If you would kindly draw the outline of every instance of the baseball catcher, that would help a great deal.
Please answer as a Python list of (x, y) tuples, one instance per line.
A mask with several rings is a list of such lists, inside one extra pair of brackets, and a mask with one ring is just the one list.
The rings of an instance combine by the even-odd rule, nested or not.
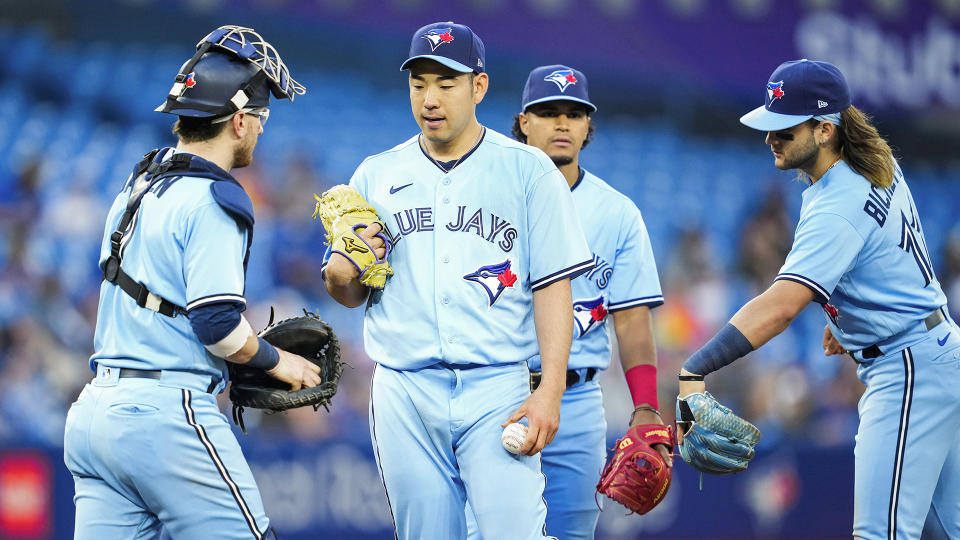
[(655, 444), (664, 444), (672, 453), (673, 447), (672, 427), (659, 424), (644, 424), (631, 427), (623, 438), (617, 441), (614, 454), (605, 466), (596, 489), (634, 512), (641, 515), (647, 513), (662, 501), (670, 486), (672, 475), (672, 468), (668, 467), (660, 453), (651, 446)]
[(345, 185), (336, 185), (319, 196), (314, 195), (317, 201), (313, 216), (315, 220), (319, 216), (326, 231), (326, 240), (332, 251), (340, 254), (352, 262), (359, 272), (358, 280), (362, 284), (375, 289), (383, 289), (387, 278), (394, 274), (387, 260), (392, 247), (387, 235), (383, 232), (376, 234), (384, 241), (387, 250), (382, 258), (377, 258), (373, 248), (364, 238), (357, 234), (359, 230), (378, 223), (383, 231), (387, 230), (374, 208), (354, 189)]
[(304, 315), (274, 322), (272, 309), (270, 321), (259, 336), (277, 348), (299, 355), (320, 366), (321, 384), (291, 392), (287, 384), (275, 378), (264, 370), (242, 364), (229, 363), (229, 374), (232, 382), (229, 395), (233, 405), (233, 420), (246, 432), (242, 416), (244, 408), (249, 407), (277, 412), (305, 406), (313, 406), (315, 410), (322, 406), (326, 408), (337, 391), (343, 364), (340, 359), (340, 349), (339, 342), (331, 327), (318, 316), (304, 309)]
[(677, 400), (678, 444), (681, 456), (686, 462), (701, 472), (718, 475), (738, 473), (746, 469), (749, 461), (754, 457), (754, 448), (761, 438), (761, 433), (754, 425), (736, 415), (728, 408), (722, 405), (708, 392), (694, 393)]

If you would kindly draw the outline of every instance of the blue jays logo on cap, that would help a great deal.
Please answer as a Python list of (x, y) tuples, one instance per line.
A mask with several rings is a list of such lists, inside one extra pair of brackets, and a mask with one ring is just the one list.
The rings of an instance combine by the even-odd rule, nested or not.
[(783, 88), (784, 82), (782, 80), (778, 82), (768, 82), (766, 86), (769, 100), (772, 102), (773, 100), (781, 98), (784, 96), (784, 92)]
[(432, 52), (436, 50), (439, 46), (453, 41), (452, 28), (444, 28), (440, 29), (432, 29), (425, 34), (422, 35), (421, 38), (427, 40), (430, 44)]
[(505, 290), (514, 286), (518, 279), (515, 273), (512, 272), (510, 258), (501, 263), (482, 266), (477, 270), (469, 274), (464, 275), (463, 279), (477, 284), (484, 290), (488, 298), (490, 308)]
[(574, 318), (579, 331), (578, 337), (581, 337), (590, 331), (604, 324), (608, 311), (604, 305), (604, 298), (601, 296), (594, 299), (574, 301), (573, 306)]
[(564, 92), (568, 86), (576, 84), (578, 80), (572, 69), (567, 69), (563, 70), (556, 70), (545, 77), (544, 80), (555, 83), (559, 88), (561, 92)]
[(195, 86), (196, 85), (195, 72), (190, 72), (187, 76), (184, 82), (185, 87), (187, 88), (191, 88)]
[[(742, 116), (740, 120), (744, 125), (762, 131), (778, 131), (795, 126), (816, 116), (833, 115), (840, 113), (851, 105), (850, 90), (843, 75), (837, 67), (830, 63), (802, 59), (783, 63), (768, 77), (765, 86), (765, 104)], [(835, 125), (839, 120), (839, 115), (835, 120), (831, 120)]]
[(461, 73), (484, 73), (485, 48), (479, 37), (467, 26), (449, 21), (428, 24), (417, 30), (413, 35), (408, 58), (401, 66), (401, 70), (407, 70), (413, 61), (419, 59), (429, 59)]
[(589, 99), (588, 85), (587, 78), (582, 72), (564, 65), (557, 64), (535, 67), (529, 74), (523, 90), (521, 110), (524, 111), (532, 105), (552, 101), (571, 101), (581, 103), (587, 107), (589, 112), (594, 112), (598, 109)]

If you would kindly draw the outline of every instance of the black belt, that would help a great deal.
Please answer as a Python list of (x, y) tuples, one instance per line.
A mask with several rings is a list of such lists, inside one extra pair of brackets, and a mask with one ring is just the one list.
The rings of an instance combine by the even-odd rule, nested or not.
[[(566, 373), (566, 387), (568, 388), (582, 381), (578, 370), (568, 370)], [(541, 383), (542, 375), (542, 371), (530, 371), (530, 383), (531, 391), (536, 390)], [(594, 379), (598, 371), (598, 368), (588, 368), (582, 382), (590, 381)]]
[[(945, 308), (941, 307), (924, 319), (924, 323), (927, 330), (931, 330), (946, 320)], [(875, 344), (859, 351), (864, 360), (871, 360), (884, 355), (879, 346)], [(857, 351), (848, 353), (853, 360), (858, 363), (863, 363), (856, 359), (855, 355)]]
[(119, 378), (136, 378), (155, 379), (159, 380), (161, 377), (161, 370), (144, 370), (128, 368), (119, 368), (120, 370)]
[[(157, 380), (161, 379), (162, 370), (145, 370), (130, 368), (108, 368), (111, 369), (119, 369), (120, 371), (118, 378), (133, 378), (152, 379)], [(207, 388), (206, 392), (211, 394), (215, 390), (218, 384), (217, 379), (213, 378)]]

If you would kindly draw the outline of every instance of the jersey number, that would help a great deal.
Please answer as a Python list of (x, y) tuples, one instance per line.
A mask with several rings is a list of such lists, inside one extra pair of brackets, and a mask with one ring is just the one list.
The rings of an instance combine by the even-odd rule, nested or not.
[(933, 277), (932, 265), (930, 262), (925, 241), (919, 221), (916, 216), (916, 213), (912, 205), (908, 206), (911, 213), (909, 217), (901, 210), (902, 222), (901, 239), (898, 246), (906, 252), (913, 256), (925, 281), (925, 287), (930, 284)]

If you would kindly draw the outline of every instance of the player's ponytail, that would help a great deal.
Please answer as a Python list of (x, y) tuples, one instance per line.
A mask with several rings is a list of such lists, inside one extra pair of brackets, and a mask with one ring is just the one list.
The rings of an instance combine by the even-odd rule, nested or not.
[(895, 165), (891, 148), (871, 123), (869, 117), (852, 105), (841, 112), (841, 121), (838, 130), (840, 146), (840, 156), (854, 171), (868, 179), (871, 184), (879, 188), (886, 188), (892, 185)]

